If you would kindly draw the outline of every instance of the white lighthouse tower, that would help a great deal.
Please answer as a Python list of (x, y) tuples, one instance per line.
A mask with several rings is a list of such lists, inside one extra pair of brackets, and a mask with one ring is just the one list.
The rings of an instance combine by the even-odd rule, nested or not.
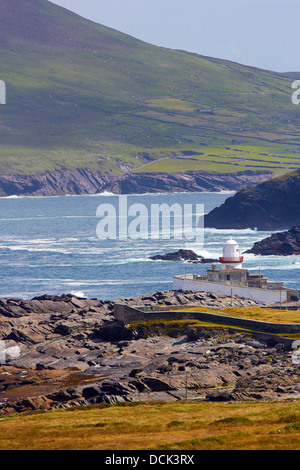
[(242, 269), (243, 256), (241, 256), (239, 249), (238, 243), (230, 237), (231, 238), (225, 242), (223, 249), (223, 256), (219, 258), (221, 265), (221, 269), (226, 269), (230, 266), (231, 269)]
[[(240, 253), (238, 243), (230, 237), (225, 243), (223, 247), (223, 255), (219, 259), (221, 266), (217, 266), (217, 264), (212, 264), (211, 269), (207, 269), (207, 275), (184, 274), (178, 275), (173, 277), (173, 289), (176, 290), (200, 292), (211, 292), (215, 294), (230, 296), (235, 296), (260, 302), (275, 303), (281, 303), (287, 300), (293, 296), (295, 291), (284, 287), (283, 282), (268, 282), (268, 278), (259, 273), (249, 273), (248, 270), (242, 267), (243, 257)], [(298, 289), (299, 295), (298, 299), (300, 299), (300, 289)]]

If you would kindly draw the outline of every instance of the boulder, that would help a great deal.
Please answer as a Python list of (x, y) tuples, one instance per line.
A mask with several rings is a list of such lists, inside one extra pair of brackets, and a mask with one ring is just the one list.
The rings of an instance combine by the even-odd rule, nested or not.
[(231, 393), (227, 391), (214, 390), (207, 393), (205, 399), (207, 401), (217, 401), (224, 402), (231, 401), (232, 399)]
[(94, 330), (94, 335), (100, 338), (105, 341), (130, 340), (134, 339), (134, 333), (130, 330), (127, 329), (123, 324), (116, 321), (113, 321), (105, 325), (100, 328)]
[(45, 397), (43, 396), (39, 396), (41, 397), (32, 397), (23, 399), (18, 402), (14, 405), (14, 407), (18, 412), (22, 411), (31, 410), (46, 410), (51, 409), (51, 401)]
[(129, 373), (129, 377), (135, 377), (139, 375), (143, 372), (143, 369), (141, 368), (135, 368)]
[(83, 388), (82, 393), (83, 397), (86, 399), (88, 399), (103, 395), (103, 391), (102, 391), (100, 386), (98, 385), (93, 385)]
[(140, 380), (152, 391), (163, 391), (174, 390), (176, 389), (167, 382), (163, 380), (153, 377), (144, 377)]
[(124, 383), (111, 380), (112, 381), (104, 381), (101, 386), (101, 391), (109, 395), (128, 395), (131, 391), (132, 393), (132, 388), (129, 383)]
[(66, 402), (75, 397), (65, 390), (60, 390), (47, 395), (46, 394), (46, 398), (52, 401), (57, 402)]

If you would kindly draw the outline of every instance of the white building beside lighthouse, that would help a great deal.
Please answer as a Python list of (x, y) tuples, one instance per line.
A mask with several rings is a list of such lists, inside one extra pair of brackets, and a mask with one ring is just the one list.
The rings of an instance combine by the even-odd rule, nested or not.
[(225, 243), (223, 249), (223, 254), (219, 259), (220, 265), (214, 264), (207, 270), (207, 274), (203, 276), (192, 274), (178, 275), (173, 278), (173, 290), (210, 292), (228, 296), (236, 296), (262, 302), (273, 303), (281, 303), (291, 299), (292, 294), (299, 296), (297, 292), (284, 287), (282, 282), (269, 282), (267, 277), (263, 276), (260, 272), (255, 274), (251, 274), (243, 266), (243, 257), (240, 253), (238, 243), (230, 237)]

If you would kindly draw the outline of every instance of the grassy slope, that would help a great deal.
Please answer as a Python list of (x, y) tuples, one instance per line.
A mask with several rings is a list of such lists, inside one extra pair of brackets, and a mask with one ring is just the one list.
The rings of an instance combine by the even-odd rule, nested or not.
[(296, 323), (294, 324), (300, 323), (300, 316), (298, 311), (286, 310), (286, 308), (283, 304), (282, 309), (265, 308), (253, 307), (233, 307), (227, 308), (220, 310), (212, 310), (204, 309), (200, 307), (195, 308), (191, 307), (184, 309), (183, 307), (182, 311), (194, 311), (214, 313), (240, 318), (244, 318), (252, 320), (256, 320), (266, 322), (284, 323), (291, 324)]
[[(294, 158), (300, 151), (300, 132), (297, 126), (300, 109), (291, 103), (291, 78), (284, 75), (198, 55), (156, 47), (80, 17), (45, 0), (3, 0), (0, 5), (1, 25), (0, 78), (7, 84), (7, 105), (0, 108), (0, 172), (29, 173), (64, 167), (74, 168), (87, 167), (115, 173), (121, 171), (118, 160), (125, 161), (129, 168), (160, 172), (163, 167), (142, 167), (152, 159), (159, 159), (190, 151), (200, 153), (207, 145), (208, 153), (232, 145), (232, 141), (243, 140), (243, 149), (259, 146), (260, 151), (271, 156), (272, 152)], [(236, 166), (222, 162), (219, 166), (209, 160), (207, 164), (181, 160), (180, 170), (193, 169), (224, 171), (237, 171)], [(269, 168), (257, 161), (250, 168), (247, 161), (237, 169)], [(172, 171), (174, 161), (165, 171)], [(259, 151), (254, 149), (250, 159)]]
[(248, 403), (229, 403), (182, 402), (163, 404), (139, 404), (135, 406), (90, 406), (76, 409), (45, 412), (35, 412), (25, 415), (15, 415), (1, 420), (0, 425), (1, 438), (0, 443), (0, 450), (137, 450), (146, 449), (166, 451), (171, 450), (298, 450), (300, 442), (300, 413), (299, 400), (282, 402)]

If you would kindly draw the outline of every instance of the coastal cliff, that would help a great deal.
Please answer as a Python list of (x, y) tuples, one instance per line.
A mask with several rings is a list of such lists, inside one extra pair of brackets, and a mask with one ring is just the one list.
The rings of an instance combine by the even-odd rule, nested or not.
[(259, 184), (253, 187), (247, 187), (237, 192), (234, 196), (227, 199), (221, 206), (214, 209), (208, 214), (204, 218), (205, 227), (211, 227), (221, 229), (237, 229), (256, 228), (262, 231), (285, 230), (296, 225), (300, 225), (299, 201), (300, 199), (300, 170), (296, 170), (290, 173)]
[(108, 191), (117, 194), (134, 194), (168, 192), (187, 192), (218, 191), (225, 190), (234, 191), (250, 185), (254, 185), (269, 178), (273, 175), (268, 171), (248, 171), (226, 174), (193, 171), (189, 172), (167, 173), (128, 173), (118, 176), (112, 176), (87, 169), (79, 169), (73, 170), (63, 169), (32, 175), (18, 175), (4, 174), (0, 175), (0, 196), (20, 195), (31, 196), (45, 196), (95, 194)]

